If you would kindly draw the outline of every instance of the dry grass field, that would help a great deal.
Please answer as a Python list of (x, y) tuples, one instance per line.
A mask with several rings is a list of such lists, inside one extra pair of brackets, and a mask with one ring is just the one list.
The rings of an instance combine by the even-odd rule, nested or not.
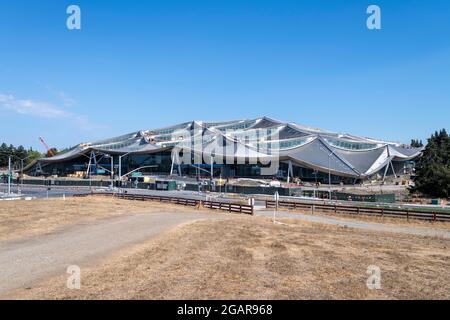
[[(0, 241), (7, 240), (12, 240), (45, 234), (49, 233), (73, 224), (88, 223), (101, 219), (120, 215), (147, 212), (156, 212), (162, 209), (173, 208), (180, 208), (176, 206), (164, 205), (156, 203), (133, 201), (127, 201), (104, 197), (90, 197), (88, 198), (67, 198), (66, 200), (58, 199), (23, 201), (4, 201), (0, 203)], [(184, 208), (188, 211), (193, 209)]]
[[(410, 219), (395, 217), (385, 217), (370, 215), (360, 215), (352, 214), (336, 213), (328, 211), (319, 211), (315, 210), (314, 215), (318, 215), (330, 217), (341, 220), (352, 220), (359, 221), (380, 223), (388, 225), (399, 226), (422, 227), (441, 229), (446, 230), (450, 230), (450, 222), (431, 221), (427, 221), (415, 219)], [(305, 211), (303, 210), (295, 210), (280, 209), (281, 212), (287, 212), (293, 214), (311, 214), (310, 210)]]
[[(221, 221), (199, 221), (178, 227), (150, 241), (116, 253), (96, 266), (82, 267), (81, 290), (70, 290), (66, 288), (66, 276), (59, 276), (14, 293), (10, 298), (41, 299), (450, 299), (450, 240), (389, 233), (376, 233), (347, 228), (289, 220), (289, 225), (274, 225), (266, 217), (238, 217)], [(371, 264), (381, 268), (381, 290), (369, 290), (366, 285), (367, 269)]]

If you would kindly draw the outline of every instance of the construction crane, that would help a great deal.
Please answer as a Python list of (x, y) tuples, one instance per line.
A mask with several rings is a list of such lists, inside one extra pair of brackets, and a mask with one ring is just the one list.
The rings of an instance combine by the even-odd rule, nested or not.
[(55, 149), (50, 148), (47, 144), (42, 137), (39, 137), (40, 142), (43, 144), (47, 151), (47, 156), (50, 157), (54, 156), (56, 153), (55, 154)]

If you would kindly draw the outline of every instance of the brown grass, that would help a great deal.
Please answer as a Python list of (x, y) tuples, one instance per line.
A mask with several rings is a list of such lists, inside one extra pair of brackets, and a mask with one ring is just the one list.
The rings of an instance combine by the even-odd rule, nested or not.
[[(82, 288), (76, 291), (65, 289), (66, 277), (62, 276), (43, 282), (30, 289), (16, 292), (11, 298), (48, 299), (450, 299), (450, 240), (386, 233), (379, 233), (289, 220), (290, 226), (272, 224), (269, 219), (254, 217), (237, 217), (224, 221), (200, 221), (180, 227), (153, 240), (129, 250), (125, 250), (106, 260), (100, 266), (82, 267)], [(382, 273), (382, 290), (369, 290), (366, 285), (368, 265), (380, 266)]]
[[(341, 213), (335, 213), (332, 211), (319, 211), (315, 210), (313, 215), (329, 216), (341, 220), (351, 220), (360, 221), (381, 223), (387, 225), (401, 226), (420, 227), (434, 228), (441, 229), (450, 230), (450, 222), (435, 221), (426, 221), (415, 219), (409, 219), (398, 217), (384, 217), (372, 215), (361, 215)], [(297, 210), (280, 209), (280, 211), (292, 213), (294, 218), (296, 214), (306, 214), (311, 215), (311, 210), (307, 210), (295, 209)]]
[(67, 198), (66, 200), (58, 199), (23, 201), (4, 201), (0, 203), (0, 241), (17, 239), (49, 233), (69, 225), (80, 223), (88, 223), (99, 219), (121, 215), (146, 212), (155, 212), (170, 208), (174, 208), (177, 206), (164, 205), (153, 202), (146, 202), (119, 200), (106, 197), (89, 197), (87, 198)]

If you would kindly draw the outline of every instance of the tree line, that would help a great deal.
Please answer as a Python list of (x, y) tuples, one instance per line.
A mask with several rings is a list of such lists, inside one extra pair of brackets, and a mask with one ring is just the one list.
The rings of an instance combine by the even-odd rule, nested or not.
[(0, 144), (0, 167), (8, 167), (8, 157), (11, 156), (11, 161), (13, 164), (16, 163), (21, 162), (20, 159), (23, 159), (24, 166), (30, 163), (34, 160), (44, 156), (40, 152), (36, 151), (31, 148), (27, 149), (20, 145), (20, 146), (16, 147), (12, 145), (8, 145), (5, 143)]
[(424, 146), (423, 141), (418, 139), (412, 139), (411, 142), (410, 146), (413, 148), (419, 148)]

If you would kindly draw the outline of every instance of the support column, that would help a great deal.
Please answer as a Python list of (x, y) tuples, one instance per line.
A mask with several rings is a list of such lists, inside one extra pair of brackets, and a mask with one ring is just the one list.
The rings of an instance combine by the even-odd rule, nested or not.
[(171, 159), (172, 159), (171, 167), (170, 172), (171, 177), (173, 175), (175, 163), (176, 163), (177, 167), (177, 172), (180, 177), (182, 175), (181, 170), (181, 162), (178, 154), (173, 154)]
[(92, 172), (91, 167), (92, 167), (92, 163), (93, 161), (95, 165), (97, 168), (97, 162), (96, 155), (94, 151), (91, 151), (89, 158), (89, 162), (88, 167), (86, 174), (86, 175), (90, 177)]
[(182, 174), (181, 169), (181, 162), (178, 155), (177, 156), (177, 163), (178, 167), (177, 165), (178, 170), (178, 174), (181, 178)]
[(383, 182), (384, 182), (389, 168), (389, 164), (390, 160), (386, 165), (383, 177)]
[(41, 162), (38, 161), (37, 163), (35, 172), (37, 176), (38, 171), (39, 173), (43, 173)]
[(396, 171), (395, 173), (395, 168), (394, 168), (392, 160), (391, 159), (390, 164), (395, 178), (397, 178)]
[(174, 155), (172, 155), (171, 159), (171, 163), (170, 176), (174, 175), (173, 174), (174, 164)]
[(211, 178), (212, 181), (214, 175), (213, 171), (214, 173), (213, 169), (214, 163), (214, 159), (211, 155), (211, 166), (210, 168)]
[(289, 161), (288, 164), (288, 172), (287, 183), (290, 183), (290, 178), (294, 179), (293, 178), (293, 168), (292, 161)]

